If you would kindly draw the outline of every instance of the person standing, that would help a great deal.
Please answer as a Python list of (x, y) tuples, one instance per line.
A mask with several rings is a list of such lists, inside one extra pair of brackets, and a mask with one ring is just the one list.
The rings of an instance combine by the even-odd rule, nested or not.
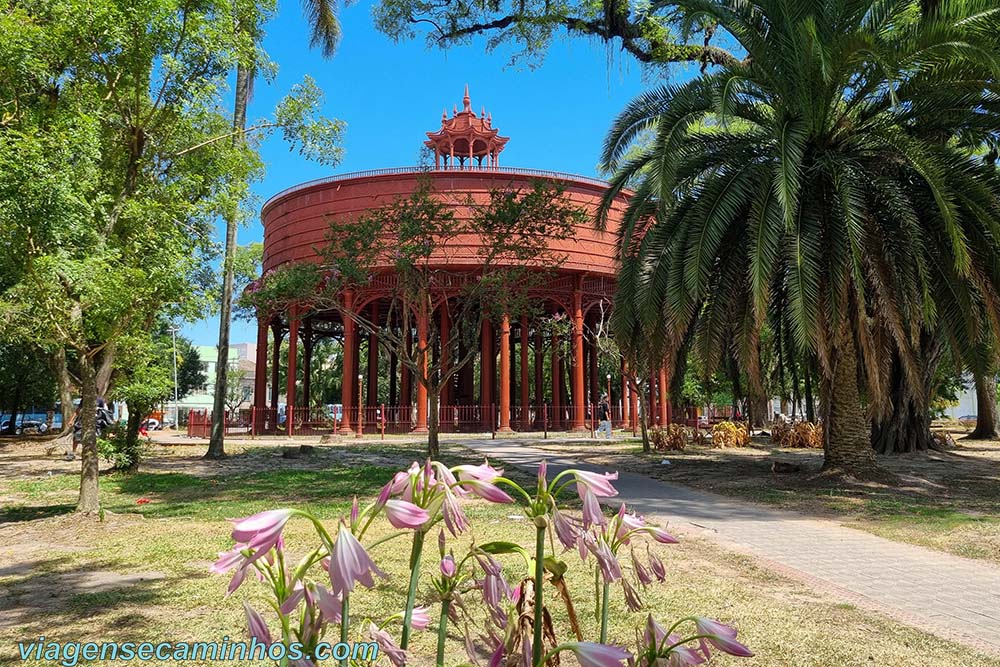
[(606, 394), (602, 394), (600, 402), (597, 409), (599, 424), (598, 432), (604, 435), (605, 439), (612, 440), (612, 429), (609, 399)]

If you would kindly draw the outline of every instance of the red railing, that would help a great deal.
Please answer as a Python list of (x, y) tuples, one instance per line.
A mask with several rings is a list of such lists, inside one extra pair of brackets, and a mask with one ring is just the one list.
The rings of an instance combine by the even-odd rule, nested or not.
[[(401, 435), (413, 433), (417, 427), (417, 411), (415, 406), (389, 406), (379, 405), (331, 410), (325, 407), (292, 409), (290, 425), (287, 410), (266, 408), (243, 409), (227, 414), (226, 435), (285, 435), (302, 436), (331, 434), (354, 435), (362, 434), (373, 435)], [(575, 411), (572, 405), (515, 405), (510, 408), (509, 428), (516, 432), (569, 431), (573, 429)], [(492, 404), (488, 406), (472, 405), (445, 405), (439, 407), (439, 433), (496, 433), (501, 425), (498, 405)], [(188, 416), (187, 433), (189, 437), (209, 438), (211, 431), (211, 412), (207, 410), (190, 410)], [(593, 433), (599, 427), (597, 406), (589, 404), (585, 406), (583, 428)], [(611, 421), (615, 428), (629, 428), (630, 424), (623, 423), (621, 406), (611, 406)]]

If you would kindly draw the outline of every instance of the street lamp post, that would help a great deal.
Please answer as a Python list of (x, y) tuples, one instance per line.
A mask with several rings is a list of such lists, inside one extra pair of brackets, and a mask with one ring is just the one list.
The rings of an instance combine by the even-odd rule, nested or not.
[(174, 414), (173, 427), (176, 432), (178, 430), (179, 422), (178, 387), (177, 355), (176, 354), (176, 334), (180, 327), (171, 327), (169, 330), (172, 336), (173, 369), (174, 381)]
[(608, 413), (609, 422), (613, 422), (612, 418), (611, 409), (611, 402), (612, 398), (611, 387), (611, 382), (612, 376), (609, 372), (606, 377), (607, 381), (608, 410), (609, 414)]

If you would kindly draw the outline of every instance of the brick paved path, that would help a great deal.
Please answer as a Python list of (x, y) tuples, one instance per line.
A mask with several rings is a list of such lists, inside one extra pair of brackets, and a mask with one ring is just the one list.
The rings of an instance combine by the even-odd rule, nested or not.
[[(616, 486), (621, 496), (609, 500), (615, 505), (623, 501), (643, 515), (659, 517), (687, 529), (699, 528), (705, 536), (763, 560), (767, 566), (845, 598), (865, 608), (874, 609), (927, 632), (1000, 656), (1000, 567), (912, 545), (895, 542), (824, 520), (810, 519), (801, 514), (771, 510), (759, 506), (654, 480), (642, 475), (621, 472)], [(595, 470), (600, 469), (512, 441), (498, 440), (463, 441), (462, 445), (517, 467), (534, 469), (542, 458), (548, 459), (550, 475), (568, 467)]]

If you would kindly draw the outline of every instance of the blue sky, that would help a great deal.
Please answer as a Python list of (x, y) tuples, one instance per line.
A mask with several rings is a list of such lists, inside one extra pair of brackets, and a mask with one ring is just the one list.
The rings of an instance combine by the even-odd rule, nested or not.
[[(626, 102), (651, 83), (634, 60), (597, 42), (578, 38), (557, 40), (540, 66), (509, 65), (513, 49), (485, 53), (485, 39), (446, 51), (428, 48), (422, 38), (396, 43), (373, 28), (370, 3), (357, 3), (341, 10), (343, 38), (335, 57), (327, 61), (308, 47), (308, 31), (297, 1), (281, 0), (277, 17), (267, 26), (266, 49), (280, 69), (275, 82), (257, 81), (249, 119), (266, 116), (282, 96), (306, 75), (312, 76), (325, 93), (325, 115), (345, 121), (344, 160), (333, 168), (306, 162), (275, 136), (261, 146), (268, 173), (254, 188), (262, 201), (295, 183), (337, 173), (416, 164), (425, 133), (439, 128), (442, 109), (461, 108), (464, 85), (469, 83), (473, 109), (478, 113), (483, 106), (492, 113), (494, 126), (511, 139), (501, 156), (501, 165), (553, 170), (595, 176), (601, 142), (610, 123)], [(184, 325), (184, 334), (197, 344), (214, 345), (217, 341), (218, 317)], [(232, 342), (253, 342), (256, 335), (255, 325), (239, 320), (233, 322)], [(241, 244), (261, 239), (263, 230), (258, 219), (238, 233)], [(673, 76), (686, 77), (679, 69)]]

